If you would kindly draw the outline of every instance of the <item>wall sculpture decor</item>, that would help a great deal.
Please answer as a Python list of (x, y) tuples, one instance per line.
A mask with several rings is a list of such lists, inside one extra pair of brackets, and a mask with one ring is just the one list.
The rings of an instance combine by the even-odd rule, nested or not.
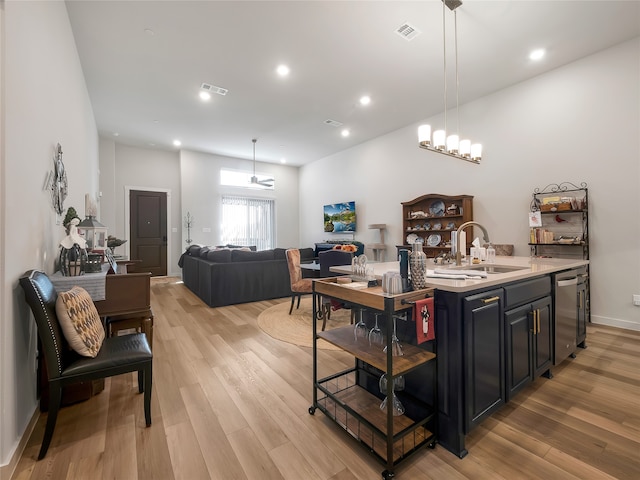
[(62, 215), (64, 211), (64, 200), (66, 199), (68, 191), (68, 187), (66, 171), (62, 159), (62, 149), (60, 144), (58, 143), (56, 147), (56, 152), (54, 158), (54, 167), (53, 176), (51, 184), (51, 195), (53, 207), (57, 215)]

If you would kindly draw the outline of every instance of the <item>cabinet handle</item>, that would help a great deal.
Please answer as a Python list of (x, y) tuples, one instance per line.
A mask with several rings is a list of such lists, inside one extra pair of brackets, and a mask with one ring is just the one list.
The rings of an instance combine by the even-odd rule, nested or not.
[(583, 293), (585, 293), (581, 290), (580, 292), (579, 290), (579, 308), (582, 309), (583, 307)]
[(493, 296), (495, 297), (491, 297), (484, 299), (482, 299), (482, 302), (485, 303), (485, 304), (494, 302), (499, 300), (501, 298), (498, 296)]
[(534, 310), (531, 311), (532, 319), (532, 334), (535, 335), (536, 333), (537, 328), (536, 319), (536, 311)]
[(532, 330), (533, 335), (537, 335), (540, 331), (540, 326), (539, 311), (538, 309), (531, 311), (533, 318), (533, 332)]

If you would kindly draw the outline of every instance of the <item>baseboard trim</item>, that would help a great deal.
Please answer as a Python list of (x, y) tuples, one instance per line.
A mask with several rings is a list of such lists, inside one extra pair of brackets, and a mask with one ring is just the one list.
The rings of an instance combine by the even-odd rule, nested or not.
[(624, 320), (607, 317), (600, 316), (596, 316), (592, 314), (591, 317), (591, 323), (595, 324), (604, 325), (626, 329), (636, 331), (640, 331), (640, 323)]
[(0, 480), (11, 480), (20, 459), (21, 458), (28, 441), (35, 428), (37, 422), (40, 416), (39, 403), (38, 403), (30, 420), (8, 464), (0, 466)]

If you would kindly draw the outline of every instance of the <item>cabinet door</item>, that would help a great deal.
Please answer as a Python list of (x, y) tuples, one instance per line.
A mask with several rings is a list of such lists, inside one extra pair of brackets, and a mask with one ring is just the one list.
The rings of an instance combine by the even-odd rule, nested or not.
[(531, 305), (527, 305), (517, 308), (505, 312), (505, 323), (506, 373), (506, 393), (508, 402), (515, 394), (515, 393), (531, 382), (533, 375), (532, 359), (533, 357), (533, 318)]
[(465, 406), (466, 410), (465, 421), (465, 431), (469, 431), (505, 403), (504, 346), (503, 308), (504, 298), (502, 288), (463, 298), (463, 307), (465, 339)]
[(534, 345), (534, 360), (533, 367), (534, 378), (549, 370), (552, 363), (553, 335), (551, 307), (551, 296), (547, 296), (532, 303), (531, 307), (537, 318), (537, 332), (533, 335)]

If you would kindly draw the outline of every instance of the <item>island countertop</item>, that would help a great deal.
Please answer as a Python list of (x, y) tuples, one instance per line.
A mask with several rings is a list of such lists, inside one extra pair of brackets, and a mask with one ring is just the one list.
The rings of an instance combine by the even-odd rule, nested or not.
[[(427, 288), (435, 288), (441, 290), (453, 292), (464, 292), (526, 279), (583, 266), (588, 264), (589, 260), (577, 259), (532, 257), (514, 256), (497, 256), (494, 264), (481, 263), (482, 266), (491, 267), (516, 267), (520, 269), (501, 273), (489, 273), (486, 278), (476, 279), (463, 279), (427, 278)], [(382, 279), (383, 274), (390, 271), (399, 272), (399, 262), (390, 262), (370, 263), (368, 267), (373, 267), (373, 274), (378, 279)], [(435, 269), (446, 269), (454, 273), (458, 270), (477, 267), (464, 262), (462, 266), (448, 265), (435, 265), (432, 259), (427, 259), (427, 270), (431, 271)], [(351, 265), (329, 267), (331, 271), (337, 273), (351, 274)]]

